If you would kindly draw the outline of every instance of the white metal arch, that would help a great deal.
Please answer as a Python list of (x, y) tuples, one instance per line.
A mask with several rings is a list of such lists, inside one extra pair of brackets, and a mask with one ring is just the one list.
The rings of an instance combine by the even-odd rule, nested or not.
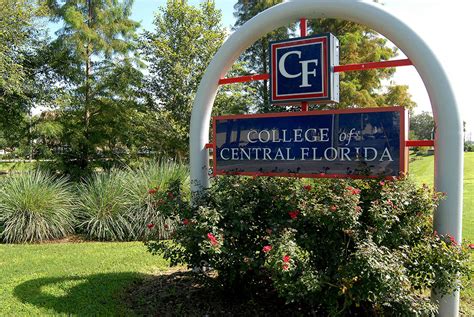
[[(463, 135), (462, 122), (452, 87), (442, 66), (435, 54), (419, 35), (400, 19), (385, 9), (382, 5), (362, 0), (293, 0), (275, 6), (259, 14), (247, 22), (232, 34), (218, 51), (207, 68), (197, 91), (192, 111), (190, 131), (190, 161), (192, 190), (196, 191), (200, 188), (209, 186), (208, 172), (209, 154), (205, 147), (209, 140), (209, 129), (212, 109), (218, 86), (219, 79), (223, 77), (243, 51), (267, 33), (277, 28), (304, 18), (341, 18), (365, 25), (385, 36), (404, 52), (411, 61), (422, 78), (429, 95), (437, 128), (435, 139), (435, 186), (438, 191), (447, 192), (447, 199), (441, 203), (434, 215), (434, 228), (441, 234), (452, 234), (457, 241), (461, 241), (463, 190)], [(439, 316), (458, 316), (459, 308), (459, 292), (441, 299)]]

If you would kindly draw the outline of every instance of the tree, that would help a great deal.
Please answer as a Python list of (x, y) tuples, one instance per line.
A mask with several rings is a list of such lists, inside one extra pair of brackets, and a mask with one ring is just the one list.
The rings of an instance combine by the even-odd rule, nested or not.
[(128, 119), (134, 112), (139, 110), (138, 94), (142, 78), (142, 74), (138, 68), (140, 63), (133, 54), (136, 48), (136, 33), (139, 23), (133, 21), (129, 18), (134, 0), (48, 0), (51, 19), (56, 22), (61, 21), (64, 26), (57, 34), (57, 38), (50, 44), (53, 57), (50, 61), (51, 66), (61, 79), (59, 83), (63, 88), (63, 95), (57, 101), (61, 109), (60, 119), (65, 128), (62, 141), (69, 145), (71, 149), (65, 161), (76, 165), (83, 171), (87, 171), (91, 159), (114, 154), (114, 150), (127, 138), (120, 138), (127, 134), (130, 123)]
[(413, 131), (413, 137), (420, 139), (425, 139), (429, 140), (433, 139), (433, 134), (435, 126), (434, 120), (432, 114), (426, 111), (424, 111), (417, 115), (410, 115), (410, 131)]
[[(390, 78), (396, 72), (394, 68), (340, 73), (340, 100), (338, 104), (325, 106), (319, 105), (318, 109), (326, 107), (334, 108), (361, 107), (374, 107), (390, 105), (399, 105), (412, 109), (415, 105), (409, 94), (406, 86), (390, 86), (384, 93), (382, 82)], [(389, 47), (386, 39), (364, 26), (352, 22), (334, 19), (309, 20), (308, 26), (310, 33), (314, 34), (330, 32), (336, 35), (340, 42), (340, 64), (383, 61), (395, 57), (398, 49)], [(268, 41), (283, 39), (295, 32), (290, 28), (281, 28), (263, 37), (242, 55), (242, 59), (248, 62), (250, 70), (260, 73), (268, 73), (267, 61), (269, 60)], [(258, 13), (271, 6), (283, 1), (280, 0), (253, 1), (248, 0), (239, 0), (234, 7), (237, 19), (236, 26), (240, 26)], [(259, 84), (260, 95), (259, 102), (259, 111), (265, 112), (279, 109), (268, 105), (268, 85), (265, 81)]]
[[(390, 85), (385, 93), (382, 91), (383, 86), (382, 82), (391, 78), (395, 71), (394, 67), (362, 71), (346, 72), (340, 73), (340, 103), (334, 106), (338, 108), (357, 107), (376, 107), (390, 105), (398, 105), (411, 109), (417, 105), (411, 99), (407, 86), (400, 86)], [(336, 19), (318, 19), (309, 22), (309, 27), (315, 33), (321, 33), (330, 32), (336, 35), (340, 42), (340, 65), (348, 64), (389, 60), (397, 55), (397, 48), (393, 48), (388, 46), (387, 40), (372, 30), (362, 25), (352, 22)]]
[(0, 0), (0, 121), (0, 133), (5, 147), (16, 148), (27, 139), (29, 123), (28, 115), (33, 105), (40, 103), (45, 89), (38, 84), (45, 78), (41, 68), (41, 60), (38, 55), (44, 45), (45, 35), (44, 27), (39, 22), (38, 17), (41, 13), (41, 8), (32, 0)]
[[(192, 6), (185, 0), (168, 0), (166, 7), (161, 7), (154, 21), (155, 31), (144, 33), (144, 57), (148, 65), (149, 75), (147, 81), (148, 100), (150, 105), (156, 112), (155, 125), (152, 129), (154, 136), (154, 147), (161, 149), (163, 155), (183, 159), (187, 157), (191, 111), (195, 93), (204, 72), (215, 53), (221, 45), (225, 37), (225, 33), (221, 23), (221, 12), (215, 8), (214, 1), (204, 1), (197, 7)], [(221, 94), (218, 100), (223, 103), (222, 98), (227, 98), (226, 94)], [(225, 91), (232, 95), (228, 86)]]
[[(288, 38), (292, 29), (290, 26), (280, 28), (269, 33), (262, 37), (243, 53), (240, 58), (247, 66), (247, 73), (269, 73), (269, 42)], [(282, 2), (282, 0), (238, 0), (234, 7), (234, 15), (236, 18), (235, 28), (239, 27), (260, 12)], [(256, 89), (257, 93), (255, 100), (257, 111), (261, 113), (278, 111), (283, 108), (280, 106), (272, 106), (269, 101), (269, 85), (268, 80), (252, 82), (250, 85)]]

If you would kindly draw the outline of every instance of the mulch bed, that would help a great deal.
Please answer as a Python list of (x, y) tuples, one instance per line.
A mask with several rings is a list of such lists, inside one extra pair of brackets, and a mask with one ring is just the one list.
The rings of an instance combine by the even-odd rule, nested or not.
[(320, 316), (315, 312), (296, 305), (285, 305), (284, 301), (276, 295), (275, 291), (262, 285), (262, 290), (256, 291), (254, 295), (246, 294), (234, 294), (219, 287), (212, 285), (212, 277), (205, 280), (194, 275), (189, 270), (176, 269), (165, 272), (160, 272), (130, 286), (125, 293), (124, 300), (129, 309), (139, 316)]

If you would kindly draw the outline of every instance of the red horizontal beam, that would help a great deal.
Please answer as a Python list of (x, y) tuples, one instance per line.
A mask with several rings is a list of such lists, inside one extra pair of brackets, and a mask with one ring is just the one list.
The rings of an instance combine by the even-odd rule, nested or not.
[[(413, 65), (409, 59), (403, 59), (401, 60), (394, 60), (377, 62), (373, 62), (357, 64), (340, 65), (334, 67), (334, 72), (341, 72), (354, 71), (374, 69), (394, 67), (405, 66)], [(254, 74), (250, 75), (230, 78), (224, 78), (219, 80), (219, 85), (223, 85), (228, 84), (254, 81), (261, 80), (269, 80), (269, 74)]]
[(212, 149), (214, 145), (213, 143), (207, 143), (205, 146), (206, 149)]
[(255, 75), (250, 75), (238, 77), (230, 78), (224, 78), (219, 80), (219, 85), (231, 84), (234, 83), (247, 82), (261, 80), (268, 80), (269, 78), (269, 74), (253, 74)]
[(413, 63), (408, 59), (402, 59), (400, 60), (393, 60), (377, 62), (372, 62), (357, 64), (353, 64), (334, 66), (334, 72), (343, 72), (354, 71), (374, 69), (394, 67), (405, 66), (409, 66)]
[(429, 147), (434, 146), (434, 140), (407, 140), (405, 143), (406, 147), (412, 147), (423, 146), (427, 146)]

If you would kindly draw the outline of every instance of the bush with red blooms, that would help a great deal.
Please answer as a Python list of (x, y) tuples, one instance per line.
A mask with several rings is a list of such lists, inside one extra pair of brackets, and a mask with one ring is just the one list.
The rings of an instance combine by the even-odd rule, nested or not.
[(148, 241), (147, 246), (152, 253), (164, 255), (172, 264), (186, 264), (200, 272), (212, 269), (218, 272), (218, 279), (224, 287), (250, 292), (259, 283), (270, 280), (277, 293), (288, 301), (304, 303), (322, 315), (432, 315), (438, 307), (427, 296), (427, 290), (431, 288), (442, 294), (447, 294), (461, 287), (461, 277), (469, 275), (467, 248), (463, 248), (451, 237), (438, 235), (432, 231), (432, 213), (442, 195), (426, 187), (419, 187), (404, 178), (393, 181), (383, 180), (327, 180), (323, 179), (308, 181), (287, 178), (245, 177), (226, 176), (214, 179), (211, 188), (196, 195), (194, 207), (181, 201), (180, 208), (171, 208), (167, 216), (179, 223), (171, 241)]

